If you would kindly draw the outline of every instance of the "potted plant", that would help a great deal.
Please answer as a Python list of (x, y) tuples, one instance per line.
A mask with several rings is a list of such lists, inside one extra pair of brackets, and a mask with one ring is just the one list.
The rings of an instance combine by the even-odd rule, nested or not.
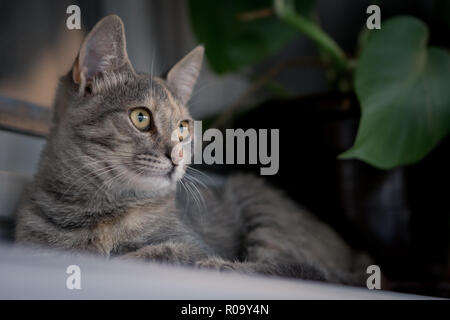
[[(450, 130), (450, 54), (445, 48), (428, 45), (429, 33), (427, 24), (412, 16), (397, 16), (382, 22), (381, 29), (370, 30), (363, 28), (355, 57), (350, 57), (320, 26), (314, 17), (315, 0), (220, 1), (190, 0), (190, 7), (193, 29), (199, 41), (204, 43), (209, 64), (218, 74), (243, 70), (278, 52), (299, 33), (305, 35), (317, 45), (318, 57), (298, 61), (319, 64), (324, 67), (331, 90), (325, 94), (284, 99), (273, 99), (248, 108), (238, 103), (208, 122), (217, 127), (280, 128), (280, 174), (269, 178), (275, 183), (283, 187), (290, 195), (336, 228), (354, 246), (369, 249), (388, 276), (396, 281), (408, 282), (407, 290), (432, 293), (443, 289), (448, 295), (450, 290), (439, 287), (449, 276), (449, 226), (450, 206), (445, 194), (449, 190), (438, 183), (447, 182), (450, 177), (448, 165), (450, 159), (448, 134)], [(278, 64), (265, 75), (255, 80), (249, 94), (264, 86), (279, 93), (281, 88), (270, 82), (272, 75), (296, 61), (286, 61)], [(448, 7), (443, 1), (435, 1), (441, 6)], [(241, 166), (240, 170), (253, 168)]]

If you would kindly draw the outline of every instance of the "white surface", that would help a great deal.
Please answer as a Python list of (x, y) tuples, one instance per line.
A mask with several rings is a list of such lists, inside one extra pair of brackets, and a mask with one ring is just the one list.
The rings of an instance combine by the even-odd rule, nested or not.
[[(228, 299), (296, 299), (423, 299), (427, 297), (372, 290), (297, 280), (268, 278), (260, 276), (247, 276), (235, 274), (225, 274), (212, 271), (199, 270), (148, 263), (109, 261), (96, 257), (61, 255), (50, 254), (38, 256), (26, 248), (11, 248), (0, 245), (0, 299)], [(78, 265), (81, 270), (81, 290), (70, 290), (66, 288), (67, 277), (66, 270), (69, 265)]]

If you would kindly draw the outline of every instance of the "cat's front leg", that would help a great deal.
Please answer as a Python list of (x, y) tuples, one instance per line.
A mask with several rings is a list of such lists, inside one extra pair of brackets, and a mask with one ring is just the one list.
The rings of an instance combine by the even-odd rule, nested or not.
[(195, 263), (195, 267), (202, 269), (207, 269), (221, 271), (231, 271), (248, 274), (259, 273), (258, 267), (258, 263), (248, 262), (242, 262), (225, 260), (219, 257), (208, 257), (200, 260)]
[(193, 265), (197, 261), (207, 255), (199, 249), (191, 246), (184, 243), (168, 241), (160, 244), (148, 245), (134, 251), (125, 254), (118, 257), (121, 259), (133, 259), (151, 261), (157, 261), (170, 263), (184, 265)]
[(262, 274), (272, 276), (276, 276), (293, 277), (311, 280), (326, 281), (326, 275), (320, 270), (308, 264), (284, 263), (284, 264), (265, 262), (261, 261), (253, 262), (248, 261), (244, 262), (234, 261), (229, 261), (216, 257), (209, 257), (196, 262), (195, 265), (198, 268), (215, 270), (220, 271), (232, 271), (247, 274)]
[(237, 267), (236, 263), (235, 263), (231, 261), (227, 261), (217, 257), (207, 257), (209, 258), (202, 259), (198, 261), (195, 263), (195, 267), (202, 269), (206, 269), (224, 271), (234, 271)]

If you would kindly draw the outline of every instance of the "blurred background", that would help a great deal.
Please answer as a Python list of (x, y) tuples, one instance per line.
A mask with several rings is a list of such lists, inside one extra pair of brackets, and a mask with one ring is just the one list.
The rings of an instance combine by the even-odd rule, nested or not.
[[(278, 174), (267, 178), (338, 231), (353, 247), (370, 252), (392, 284), (393, 290), (450, 297), (450, 203), (448, 199), (450, 175), (449, 129), (450, 98), (438, 94), (448, 91), (448, 51), (450, 47), (450, 1), (428, 0), (355, 1), (351, 0), (263, 1), (145, 0), (50, 1), (0, 0), (0, 170), (29, 176), (33, 174), (48, 128), (53, 97), (59, 77), (70, 70), (84, 35), (104, 15), (117, 14), (124, 20), (129, 56), (136, 70), (157, 75), (165, 71), (199, 43), (206, 45), (206, 60), (190, 104), (191, 113), (197, 119), (204, 120), (204, 130), (209, 126), (221, 128), (280, 128), (280, 169)], [(399, 78), (401, 84), (409, 79), (401, 77), (406, 68), (397, 70), (394, 66), (409, 62), (407, 53), (416, 49), (407, 42), (421, 32), (422, 24), (429, 34), (428, 43), (440, 49), (435, 59), (442, 68), (429, 68), (439, 75), (422, 81), (436, 89), (432, 101), (444, 101), (435, 108), (437, 121), (429, 140), (418, 135), (399, 142), (407, 147), (395, 162), (381, 150), (347, 160), (338, 159), (339, 155), (353, 146), (360, 128), (376, 139), (384, 134), (378, 132), (377, 125), (360, 127), (361, 111), (365, 105), (364, 89), (358, 90), (357, 81)], [(380, 6), (382, 32), (384, 22), (399, 16), (407, 16), (415, 20), (390, 23), (391, 30), (403, 30), (404, 54), (397, 62), (396, 52), (383, 54), (400, 41), (385, 35), (375, 37), (366, 34), (367, 7), (373, 4)], [(82, 30), (68, 30), (66, 8), (74, 3), (81, 8)], [(204, 166), (203, 170), (224, 174), (237, 170), (260, 172), (258, 166)], [(371, 68), (392, 70), (392, 74), (370, 79)], [(379, 130), (388, 130), (392, 140), (396, 139), (395, 124), (390, 129), (379, 126)], [(418, 99), (411, 102), (419, 109), (429, 104)], [(370, 52), (370, 43), (382, 43), (379, 51)], [(3, 194), (11, 194), (11, 186), (4, 184)], [(413, 100), (418, 90), (414, 90), (409, 95)], [(35, 150), (36, 157), (29, 157), (30, 150)], [(412, 67), (420, 63), (411, 58)], [(413, 143), (420, 140), (420, 149)], [(384, 92), (381, 83), (378, 92)]]

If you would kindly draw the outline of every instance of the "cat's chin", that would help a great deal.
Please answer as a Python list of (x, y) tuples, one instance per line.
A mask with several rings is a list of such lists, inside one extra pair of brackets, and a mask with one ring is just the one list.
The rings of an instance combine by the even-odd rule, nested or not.
[(160, 190), (169, 189), (173, 183), (171, 178), (167, 175), (157, 175), (153, 176), (143, 176), (138, 179), (135, 179), (133, 187), (137, 190), (155, 192)]
[(149, 171), (144, 174), (140, 174), (137, 178), (134, 179), (134, 188), (142, 190), (149, 190), (147, 191), (156, 190), (169, 189), (176, 186), (178, 180), (182, 179), (186, 169), (182, 166), (175, 165), (170, 171), (164, 173), (159, 171), (155, 172)]

